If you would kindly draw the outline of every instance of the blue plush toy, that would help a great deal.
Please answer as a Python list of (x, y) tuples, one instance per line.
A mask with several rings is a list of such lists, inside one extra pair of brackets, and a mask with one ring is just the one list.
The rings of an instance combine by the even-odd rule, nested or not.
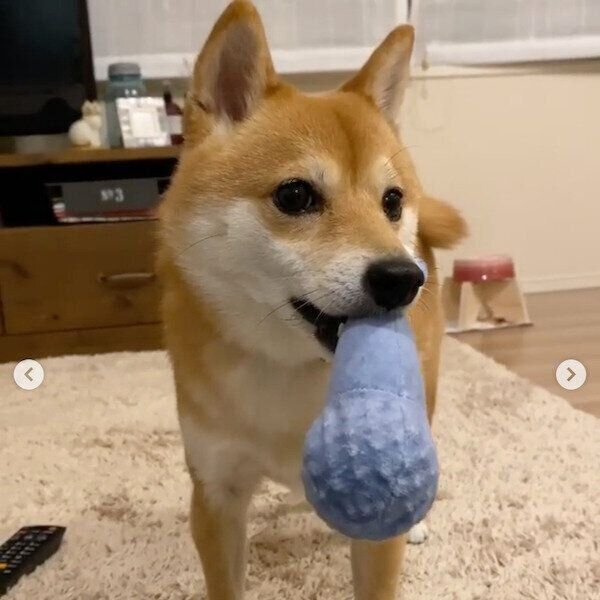
[(438, 463), (426, 413), (423, 384), (417, 351), (407, 319), (390, 316), (347, 321), (341, 334), (335, 354), (332, 376), (326, 407), (307, 433), (304, 450), (303, 479), (306, 496), (320, 517), (332, 527), (352, 538), (382, 540), (404, 533), (423, 518), (431, 506), (436, 493), (438, 478)]

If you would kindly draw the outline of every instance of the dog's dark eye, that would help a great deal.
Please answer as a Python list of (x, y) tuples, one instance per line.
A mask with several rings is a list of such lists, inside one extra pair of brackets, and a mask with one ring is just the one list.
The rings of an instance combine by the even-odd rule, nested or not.
[(275, 191), (273, 197), (274, 202), (277, 208), (284, 213), (291, 215), (296, 215), (312, 211), (317, 209), (318, 195), (312, 185), (304, 180), (294, 179), (281, 184)]
[(389, 188), (384, 194), (382, 200), (383, 209), (387, 217), (392, 221), (397, 221), (401, 218), (403, 193), (401, 189), (397, 188)]

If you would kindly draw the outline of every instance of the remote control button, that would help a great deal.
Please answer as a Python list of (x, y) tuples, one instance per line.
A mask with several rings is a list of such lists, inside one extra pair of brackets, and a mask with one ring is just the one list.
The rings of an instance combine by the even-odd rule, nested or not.
[(0, 565), (0, 570), (4, 570), (4, 569), (8, 568), (8, 564), (4, 562), (1, 562)]
[(45, 534), (41, 534), (36, 537), (37, 542), (38, 541), (44, 541), (46, 540), (48, 536)]

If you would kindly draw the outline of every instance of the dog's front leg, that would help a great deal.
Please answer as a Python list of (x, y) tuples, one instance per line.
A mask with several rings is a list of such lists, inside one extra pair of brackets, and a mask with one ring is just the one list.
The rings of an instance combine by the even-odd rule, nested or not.
[(200, 481), (193, 479), (194, 484), (191, 503), (191, 524), (193, 538), (203, 566), (208, 600), (241, 600), (243, 596), (246, 559), (246, 525), (247, 509), (253, 490), (249, 489), (230, 491), (230, 499), (214, 502), (212, 498), (207, 498), (205, 486)]
[(351, 550), (355, 600), (395, 600), (401, 571), (406, 540), (406, 536), (400, 536), (383, 542), (372, 542), (364, 540), (353, 540)]

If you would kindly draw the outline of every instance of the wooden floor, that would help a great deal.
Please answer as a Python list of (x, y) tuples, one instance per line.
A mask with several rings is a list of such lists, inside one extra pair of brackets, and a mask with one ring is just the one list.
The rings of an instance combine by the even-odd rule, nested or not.
[[(575, 407), (600, 417), (600, 288), (527, 295), (527, 303), (533, 326), (482, 332), (472, 332), (456, 334), (456, 338), (492, 357), (516, 373), (565, 398)], [(567, 391), (559, 386), (555, 378), (555, 371), (558, 364), (567, 358), (576, 358), (587, 368), (587, 381), (578, 391)]]

